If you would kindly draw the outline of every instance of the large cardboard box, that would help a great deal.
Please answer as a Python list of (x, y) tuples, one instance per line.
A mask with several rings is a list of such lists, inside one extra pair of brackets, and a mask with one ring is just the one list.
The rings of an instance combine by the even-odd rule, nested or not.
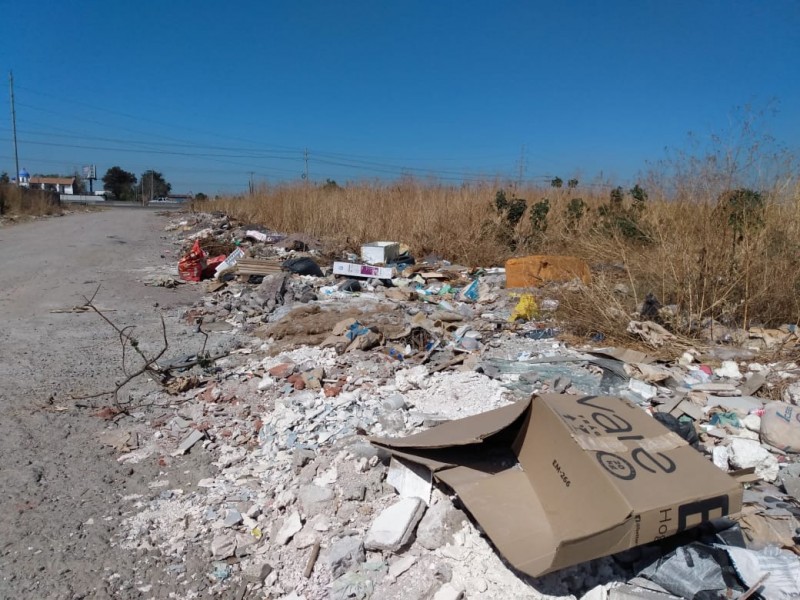
[(568, 256), (541, 255), (513, 258), (507, 260), (505, 267), (507, 288), (524, 288), (540, 286), (551, 281), (560, 282), (569, 281), (579, 279), (588, 285), (591, 279), (590, 269), (586, 262), (576, 257)]
[(503, 556), (519, 570), (533, 577), (659, 539), (709, 520), (741, 511), (742, 487), (683, 440), (640, 409), (619, 397), (543, 395), (478, 415), (451, 422), (406, 438), (372, 438), (372, 442), (389, 450), (394, 456), (430, 467), (437, 480), (451, 487)]
[(334, 262), (333, 267), (333, 273), (336, 275), (344, 275), (350, 277), (389, 279), (393, 278), (393, 269), (386, 267), (380, 267), (369, 265), (364, 265), (352, 263)]

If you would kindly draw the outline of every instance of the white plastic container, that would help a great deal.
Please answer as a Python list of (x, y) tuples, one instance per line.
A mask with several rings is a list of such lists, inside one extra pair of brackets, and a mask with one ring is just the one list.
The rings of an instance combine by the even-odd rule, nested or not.
[(361, 256), (363, 261), (368, 264), (385, 264), (394, 260), (399, 254), (400, 244), (396, 242), (384, 241), (378, 241), (362, 245), (361, 250)]

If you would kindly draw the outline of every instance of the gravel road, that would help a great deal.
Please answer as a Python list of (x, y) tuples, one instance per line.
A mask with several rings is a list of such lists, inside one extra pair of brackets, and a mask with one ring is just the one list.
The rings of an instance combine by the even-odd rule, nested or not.
[(0, 230), (0, 429), (0, 598), (36, 599), (117, 598), (156, 597), (137, 590), (137, 584), (146, 589), (146, 581), (131, 582), (121, 593), (118, 583), (132, 577), (135, 558), (110, 542), (122, 510), (122, 496), (142, 492), (158, 474), (155, 464), (119, 465), (113, 450), (101, 445), (97, 436), (108, 424), (85, 408), (75, 408), (70, 395), (90, 394), (107, 389), (120, 374), (120, 346), (115, 333), (95, 313), (51, 312), (77, 306), (100, 285), (96, 302), (116, 323), (135, 324), (144, 342), (156, 343), (160, 334), (159, 314), (165, 314), (171, 334), (180, 328), (175, 317), (201, 294), (200, 286), (181, 286), (176, 290), (145, 286), (140, 281), (151, 268), (174, 264), (176, 248), (163, 230), (166, 218), (152, 211), (121, 209), (45, 219)]

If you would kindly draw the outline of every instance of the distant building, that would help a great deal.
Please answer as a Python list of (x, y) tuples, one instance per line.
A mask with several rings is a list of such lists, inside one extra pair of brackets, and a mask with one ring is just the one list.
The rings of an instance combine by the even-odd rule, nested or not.
[(48, 177), (30, 176), (23, 179), (21, 171), (20, 176), (20, 186), (56, 192), (60, 194), (74, 194), (75, 177)]

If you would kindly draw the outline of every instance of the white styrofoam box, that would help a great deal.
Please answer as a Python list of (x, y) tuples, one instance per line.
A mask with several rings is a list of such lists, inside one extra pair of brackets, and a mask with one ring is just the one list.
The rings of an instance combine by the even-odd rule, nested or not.
[(368, 264), (388, 263), (395, 259), (399, 254), (400, 244), (396, 242), (384, 241), (378, 241), (362, 245), (361, 250), (362, 260)]

